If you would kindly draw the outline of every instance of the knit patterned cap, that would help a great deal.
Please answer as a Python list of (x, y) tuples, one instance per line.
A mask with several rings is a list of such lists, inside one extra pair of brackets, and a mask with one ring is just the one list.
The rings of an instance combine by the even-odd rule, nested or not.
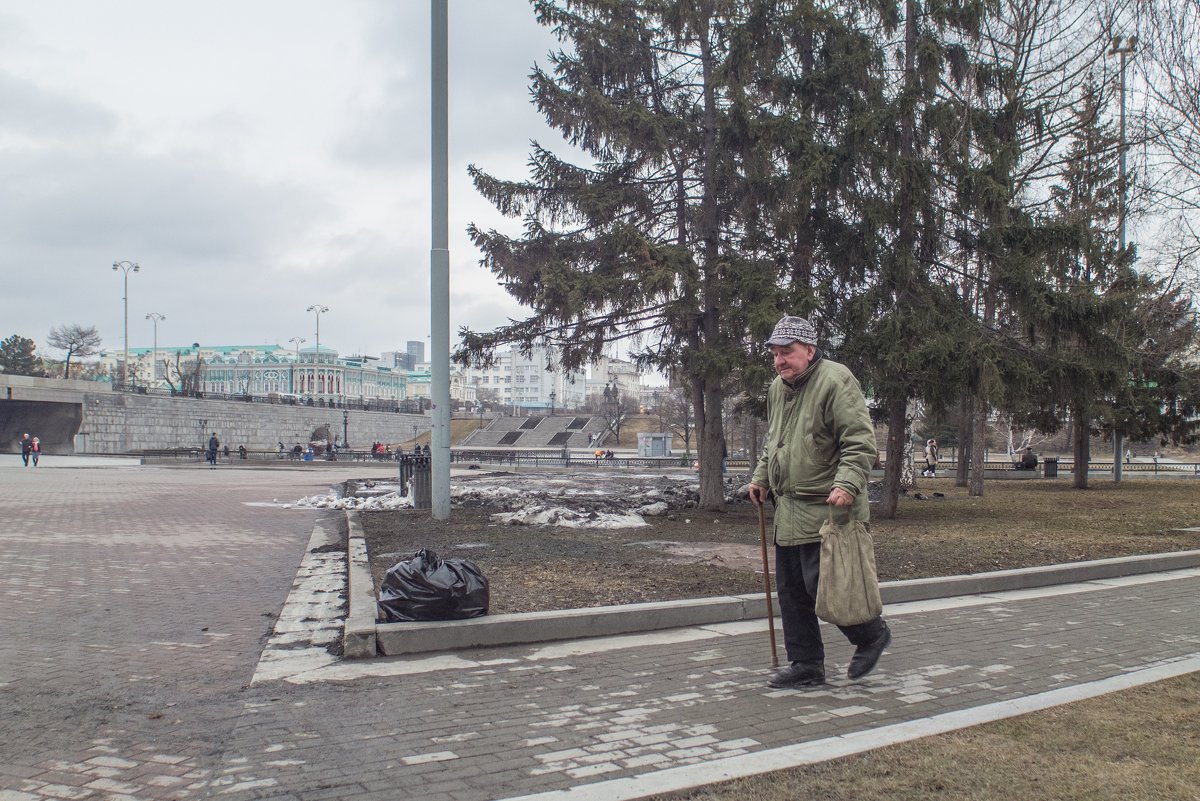
[(793, 316), (784, 316), (777, 323), (773, 329), (771, 337), (767, 340), (766, 345), (783, 346), (796, 342), (813, 345), (817, 343), (816, 331), (812, 324), (805, 318)]

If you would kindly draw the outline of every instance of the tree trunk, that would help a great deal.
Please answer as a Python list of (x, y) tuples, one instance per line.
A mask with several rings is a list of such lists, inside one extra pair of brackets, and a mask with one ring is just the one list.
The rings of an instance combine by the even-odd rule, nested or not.
[(1074, 487), (1078, 489), (1088, 489), (1088, 463), (1090, 459), (1090, 429), (1083, 421), (1089, 419), (1087, 413), (1075, 414), (1076, 422), (1074, 429), (1073, 449), (1074, 463)]
[(901, 476), (901, 488), (915, 489), (917, 485), (917, 472), (914, 468), (914, 448), (911, 427), (911, 418), (906, 414), (904, 435), (903, 468)]
[[(707, 30), (702, 25), (699, 33), (703, 78), (703, 161), (701, 168), (703, 191), (700, 204), (699, 235), (703, 243), (703, 262), (704, 276), (702, 330), (706, 347), (716, 347), (721, 340), (720, 313), (722, 284), (718, 265), (720, 258), (720, 222), (717, 204), (717, 106), (713, 82), (714, 57)], [(703, 408), (703, 430), (699, 431), (700, 467), (700, 508), (712, 511), (724, 509), (724, 486), (722, 470), (722, 454), (724, 450), (722, 374), (706, 367), (703, 375), (697, 380), (695, 393)]]
[(982, 398), (975, 394), (972, 400), (971, 432), (972, 448), (970, 458), (970, 475), (968, 485), (968, 495), (972, 497), (982, 497), (984, 493), (984, 473), (987, 437), (986, 431), (987, 408)]
[(974, 407), (973, 396), (969, 391), (964, 391), (960, 399), (959, 414), (959, 448), (955, 471), (955, 487), (967, 487), (974, 437), (973, 411)]
[(903, 464), (905, 456), (905, 440), (907, 436), (907, 405), (904, 399), (890, 400), (887, 405), (889, 426), (886, 447), (886, 458), (882, 496), (877, 514), (880, 518), (891, 519), (896, 517), (898, 509), (898, 502), (903, 472)]

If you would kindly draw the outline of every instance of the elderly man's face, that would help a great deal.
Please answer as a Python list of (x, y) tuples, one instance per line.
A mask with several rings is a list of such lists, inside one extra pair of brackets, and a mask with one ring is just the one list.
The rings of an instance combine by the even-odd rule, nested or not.
[(816, 349), (814, 345), (794, 342), (787, 345), (771, 345), (770, 349), (772, 353), (775, 371), (786, 381), (792, 381), (807, 369), (811, 362)]

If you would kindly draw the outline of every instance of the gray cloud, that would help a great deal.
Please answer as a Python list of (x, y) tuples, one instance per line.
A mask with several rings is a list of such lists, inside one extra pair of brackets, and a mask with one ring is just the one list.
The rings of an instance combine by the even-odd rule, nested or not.
[[(0, 273), (7, 279), (0, 337), (17, 332), (42, 342), (51, 326), (74, 322), (98, 326), (108, 348), (121, 346), (123, 328), (122, 275), (111, 270), (114, 259), (137, 260), (143, 269), (129, 278), (130, 345), (151, 345), (150, 310), (168, 316), (159, 327), (159, 343), (281, 344), (296, 335), (314, 340), (313, 302), (331, 307), (321, 324), (323, 346), (375, 354), (429, 334), (428, 149), (428, 3), (363, 0), (333, 8), (325, 2), (267, 0), (247, 6), (221, 0), (206, 10), (115, 0), (103, 8), (52, 0), (6, 8), (0, 15), (0, 44), (7, 53), (0, 84)], [(524, 0), (453, 0), (452, 12), (452, 326), (492, 327), (520, 314), (483, 268), (462, 231), (489, 208), (471, 191), (462, 167), (471, 160), (504, 175), (522, 174), (530, 136), (546, 135), (526, 96), (526, 75), (549, 41)]]
[(115, 127), (115, 117), (111, 112), (93, 103), (39, 87), (32, 83), (9, 74), (0, 72), (0, 108), (4, 108), (4, 114), (0, 116), (0, 132), (38, 140), (80, 140), (109, 135)]

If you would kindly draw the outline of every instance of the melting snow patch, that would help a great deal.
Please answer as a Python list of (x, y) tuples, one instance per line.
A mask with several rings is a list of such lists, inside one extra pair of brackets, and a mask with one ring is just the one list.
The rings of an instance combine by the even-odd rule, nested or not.
[(401, 496), (395, 492), (371, 497), (338, 497), (331, 493), (326, 495), (310, 496), (302, 498), (295, 503), (294, 507), (346, 510), (388, 510), (414, 507), (411, 495)]
[(640, 515), (633, 513), (582, 512), (562, 507), (544, 507), (533, 505), (513, 512), (499, 513), (492, 515), (492, 519), (502, 523), (513, 525), (554, 525), (572, 528), (623, 528), (640, 527), (648, 525)]

